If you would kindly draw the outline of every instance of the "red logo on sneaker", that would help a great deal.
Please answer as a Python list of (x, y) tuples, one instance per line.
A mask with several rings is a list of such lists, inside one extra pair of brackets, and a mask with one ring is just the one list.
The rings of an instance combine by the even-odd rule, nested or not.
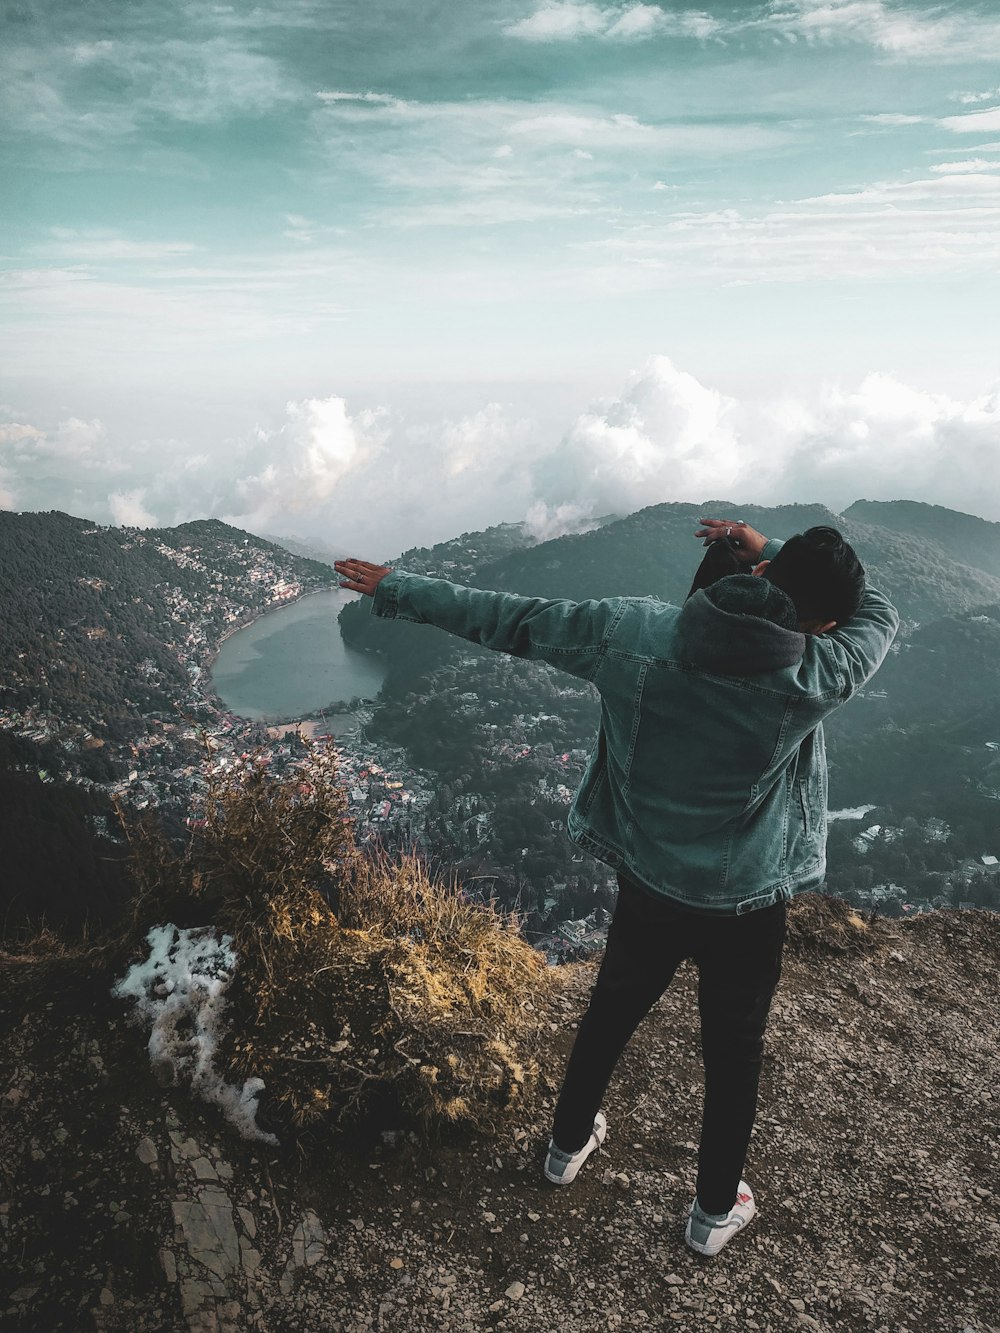
[(744, 1193), (738, 1193), (737, 1199), (739, 1203), (745, 1204), (750, 1202), (752, 1196), (748, 1194)]

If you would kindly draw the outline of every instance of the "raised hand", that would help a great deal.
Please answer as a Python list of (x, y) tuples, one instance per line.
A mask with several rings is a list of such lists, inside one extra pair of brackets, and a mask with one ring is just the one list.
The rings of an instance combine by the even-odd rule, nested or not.
[(694, 535), (704, 539), (703, 544), (706, 548), (716, 541), (728, 538), (735, 555), (739, 560), (752, 565), (758, 563), (768, 539), (743, 521), (738, 520), (703, 518), (699, 520), (702, 525)]
[(373, 596), (382, 578), (392, 571), (390, 567), (386, 567), (353, 558), (334, 561), (334, 568), (344, 580), (339, 587)]

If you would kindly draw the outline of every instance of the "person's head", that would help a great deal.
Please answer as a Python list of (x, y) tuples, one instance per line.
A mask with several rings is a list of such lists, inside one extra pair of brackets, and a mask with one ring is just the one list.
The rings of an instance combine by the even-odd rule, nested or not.
[(799, 617), (800, 627), (806, 633), (820, 634), (850, 619), (860, 606), (865, 590), (865, 571), (855, 552), (835, 528), (817, 525), (789, 539), (772, 560), (762, 562), (753, 571), (771, 581), (791, 598)]

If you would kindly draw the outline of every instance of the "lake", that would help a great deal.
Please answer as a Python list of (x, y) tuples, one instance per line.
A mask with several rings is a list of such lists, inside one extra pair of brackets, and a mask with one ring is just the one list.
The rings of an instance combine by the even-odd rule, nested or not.
[(249, 626), (234, 633), (222, 645), (211, 671), (212, 686), (226, 707), (239, 716), (258, 721), (311, 716), (330, 703), (359, 696), (372, 699), (378, 692), (387, 670), (378, 658), (346, 648), (341, 638), (336, 617), (342, 607), (359, 594), (341, 589), (331, 589), (308, 595), (293, 604), (270, 611)]

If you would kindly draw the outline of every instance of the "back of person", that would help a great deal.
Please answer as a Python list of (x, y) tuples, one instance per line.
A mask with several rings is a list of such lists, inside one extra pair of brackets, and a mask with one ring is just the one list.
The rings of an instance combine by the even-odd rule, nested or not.
[[(899, 619), (884, 595), (867, 588), (859, 609), (842, 625), (822, 635), (801, 632), (794, 602), (768, 579), (740, 573), (694, 592), (681, 609), (649, 599), (627, 599), (594, 678), (602, 697), (602, 730), (568, 821), (570, 837), (647, 888), (695, 908), (741, 913), (820, 884), (825, 872), (826, 767), (822, 720), (847, 700), (883, 661)], [(783, 543), (771, 542), (766, 550), (775, 558)]]

